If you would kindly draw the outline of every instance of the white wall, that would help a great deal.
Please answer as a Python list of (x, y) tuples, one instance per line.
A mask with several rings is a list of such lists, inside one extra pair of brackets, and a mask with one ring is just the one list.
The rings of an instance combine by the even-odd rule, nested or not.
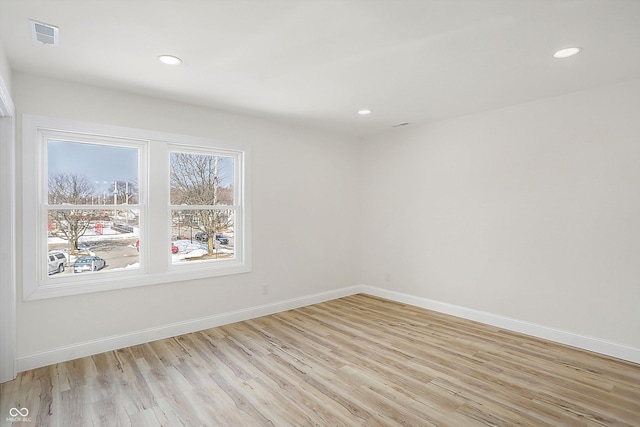
[(15, 355), (15, 302), (16, 298), (15, 287), (15, 245), (16, 241), (15, 222), (15, 164), (14, 105), (11, 94), (11, 73), (1, 42), (0, 45), (0, 201), (0, 241), (2, 245), (0, 249), (0, 383), (14, 378), (16, 372)]
[[(352, 204), (358, 193), (359, 142), (354, 138), (284, 125), (268, 121), (71, 83), (16, 73), (13, 80), (14, 96), (19, 118), (25, 113), (196, 136), (251, 144), (253, 157), (253, 272), (248, 274), (27, 302), (20, 300), (17, 307), (18, 327), (18, 359), (65, 346), (201, 318), (351, 286), (358, 282), (359, 216)], [(270, 294), (262, 295), (262, 283), (270, 283)], [(18, 265), (20, 283), (22, 265)]]
[(4, 81), (6, 87), (10, 90), (11, 86), (11, 70), (9, 64), (7, 60), (2, 41), (0, 39), (0, 75)]
[(363, 227), (362, 272), (363, 283), (416, 296), (563, 330), (640, 349), (640, 79), (630, 82), (435, 123), (398, 130), (367, 139), (363, 149)]

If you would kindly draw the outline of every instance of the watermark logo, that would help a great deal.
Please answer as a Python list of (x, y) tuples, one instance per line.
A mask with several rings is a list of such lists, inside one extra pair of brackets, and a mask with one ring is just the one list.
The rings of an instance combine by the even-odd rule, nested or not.
[(28, 408), (19, 408), (21, 409), (15, 408), (15, 407), (10, 409), (9, 414), (11, 417), (15, 417), (20, 416), (24, 417), (28, 416), (29, 412)]
[(32, 418), (28, 416), (29, 412), (28, 408), (20, 408), (12, 407), (9, 411), (9, 417), (6, 418), (6, 422), (32, 422)]

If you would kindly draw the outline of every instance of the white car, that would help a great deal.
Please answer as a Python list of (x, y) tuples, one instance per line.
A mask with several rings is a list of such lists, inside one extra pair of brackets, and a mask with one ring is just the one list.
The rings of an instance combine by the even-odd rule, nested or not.
[(100, 270), (106, 266), (106, 261), (98, 256), (82, 256), (75, 261), (73, 265), (74, 273), (80, 273), (86, 271), (96, 271)]
[(64, 272), (65, 266), (67, 264), (67, 260), (66, 256), (63, 252), (59, 251), (50, 251), (47, 256), (48, 258), (48, 274), (60, 273)]

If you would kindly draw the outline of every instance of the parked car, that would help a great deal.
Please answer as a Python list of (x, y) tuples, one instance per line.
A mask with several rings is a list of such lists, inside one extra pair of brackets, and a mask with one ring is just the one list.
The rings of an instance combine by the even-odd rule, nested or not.
[(74, 273), (80, 273), (86, 271), (96, 271), (100, 270), (106, 266), (106, 261), (98, 256), (82, 256), (75, 261), (73, 265)]
[[(194, 239), (200, 242), (207, 242), (208, 240), (208, 234), (203, 232), (197, 232)], [(219, 233), (215, 235), (216, 237), (216, 241), (221, 244), (226, 246), (229, 242), (228, 238), (224, 235)]]
[(47, 256), (48, 256), (48, 274), (60, 273), (64, 272), (67, 261), (66, 255), (60, 251), (50, 251)]

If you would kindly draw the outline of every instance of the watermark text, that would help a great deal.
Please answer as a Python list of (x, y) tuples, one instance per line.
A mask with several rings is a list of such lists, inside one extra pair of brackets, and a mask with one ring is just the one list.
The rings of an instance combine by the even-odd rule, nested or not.
[(32, 417), (29, 417), (29, 412), (28, 408), (20, 408), (12, 407), (9, 411), (8, 417), (6, 417), (6, 422), (32, 422)]

